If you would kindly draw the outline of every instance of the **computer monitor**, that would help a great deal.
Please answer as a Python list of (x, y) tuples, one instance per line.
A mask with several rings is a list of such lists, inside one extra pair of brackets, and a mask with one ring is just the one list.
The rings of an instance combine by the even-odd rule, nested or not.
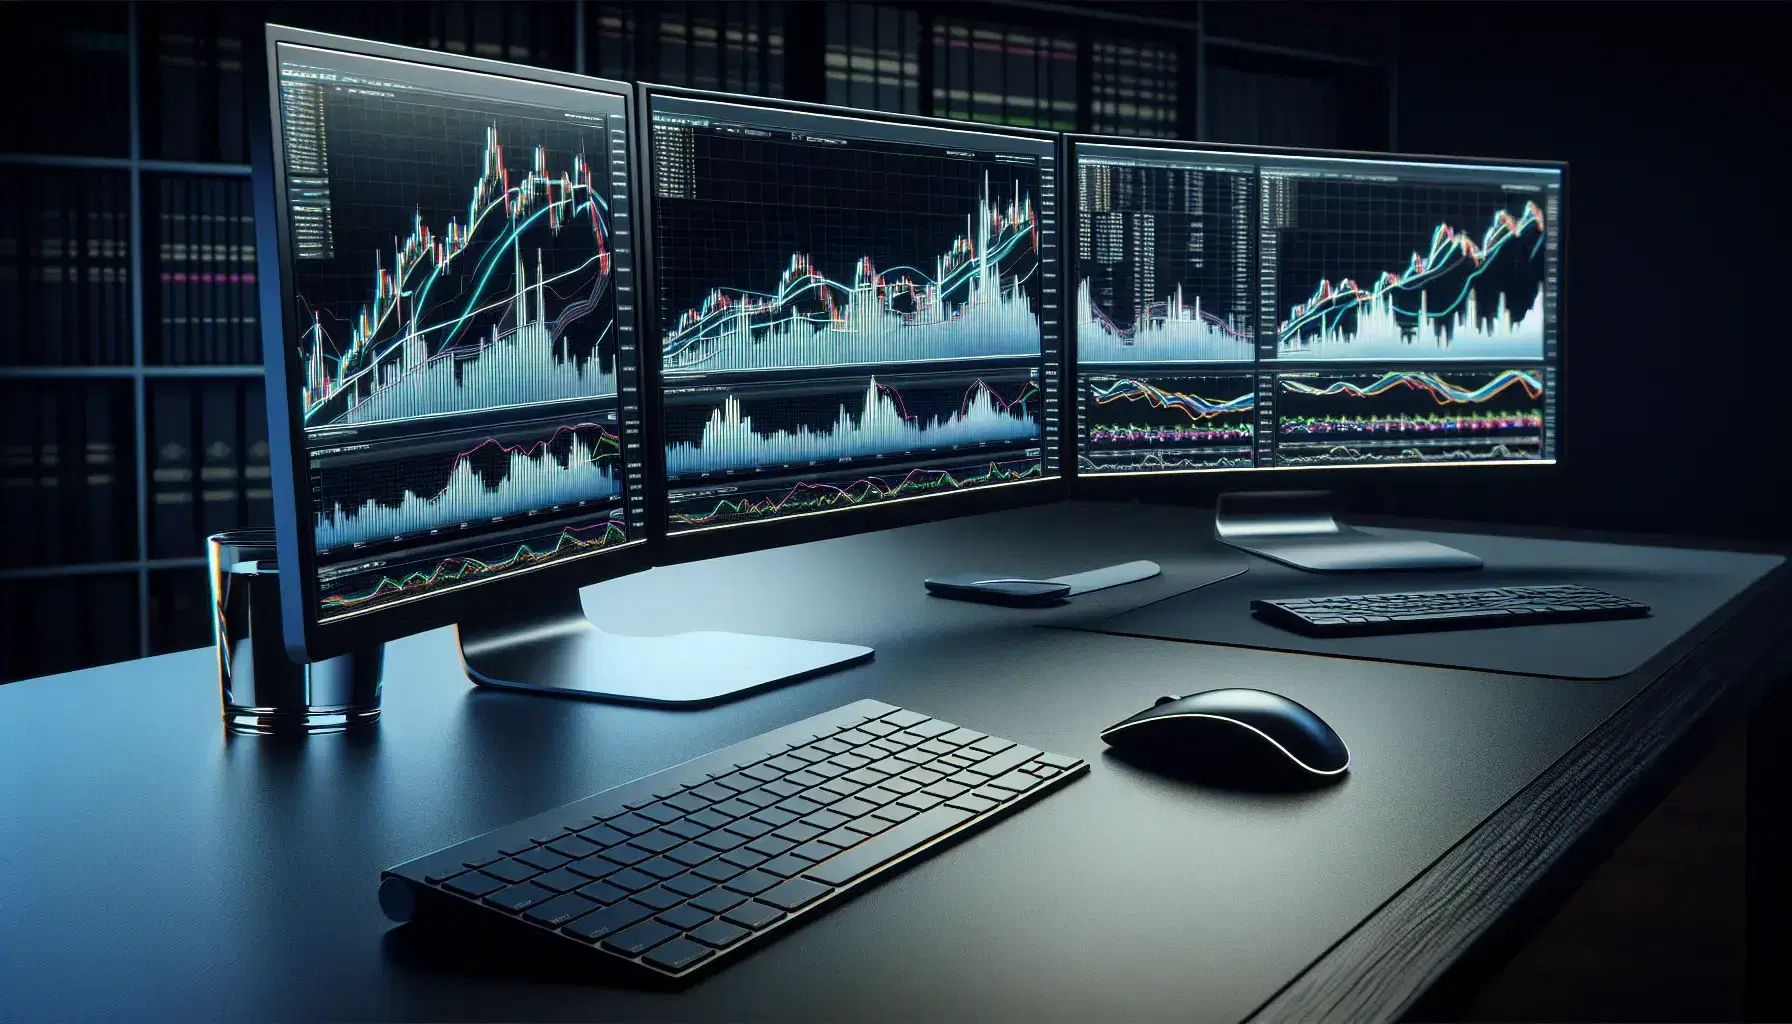
[(1076, 201), (1067, 275), (1076, 290), (1071, 315), (1075, 370), (1075, 473), (1082, 478), (1122, 478), (1169, 474), (1225, 474), (1228, 482), (1274, 473), (1333, 470), (1551, 465), (1557, 461), (1561, 339), (1561, 231), (1565, 166), (1561, 164), (1281, 150), (1070, 136), (1067, 140)]
[(649, 565), (630, 227), (632, 93), (628, 85), (270, 25), (266, 35), (267, 124), (255, 134), (264, 332), (286, 641), (294, 657), (311, 661), (443, 623), (498, 618), (542, 593), (563, 593)]
[(1057, 259), (1057, 136), (1046, 133), (648, 86), (642, 102), (648, 185), (647, 267), (659, 348), (656, 452), (667, 481), (662, 559), (688, 559), (868, 530), (1052, 498), (1060, 481), (1061, 323)]

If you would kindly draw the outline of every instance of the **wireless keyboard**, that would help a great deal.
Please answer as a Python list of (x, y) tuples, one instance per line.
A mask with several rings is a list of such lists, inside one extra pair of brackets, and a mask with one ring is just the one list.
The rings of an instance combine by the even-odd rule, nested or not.
[(500, 927), (517, 921), (548, 936), (663, 975), (679, 979), (733, 960), (751, 945), (873, 883), (908, 860), (1028, 804), (1088, 769), (1081, 759), (1046, 752), (873, 700), (861, 700), (383, 871), (379, 899), (388, 916), (403, 922), (432, 905), (470, 910)]
[(1649, 605), (1575, 584), (1546, 586), (1372, 594), (1294, 599), (1253, 599), (1253, 612), (1264, 620), (1304, 634), (1323, 637), (1369, 635), (1643, 617), (1649, 614)]

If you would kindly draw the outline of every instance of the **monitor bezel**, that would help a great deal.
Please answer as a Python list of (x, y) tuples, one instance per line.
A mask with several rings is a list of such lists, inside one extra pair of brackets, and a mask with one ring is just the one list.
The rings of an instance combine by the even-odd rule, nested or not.
[[(651, 160), (651, 102), (659, 96), (750, 106), (765, 109), (1032, 139), (1050, 144), (1055, 160), (1060, 269), (1063, 261), (1063, 150), (1059, 133), (1040, 129), (1010, 127), (650, 83), (640, 83), (636, 120), (639, 193), (636, 242), (638, 278), (644, 281), (640, 335), (644, 349), (651, 345), (653, 357), (643, 359), (647, 457), (658, 485), (650, 513), (649, 533), (655, 537), (658, 564), (675, 564), (1052, 502), (1065, 497), (1068, 485), (1062, 460), (1067, 445), (1062, 419), (1059, 428), (1059, 470), (1055, 476), (1034, 481), (887, 506), (800, 517), (705, 531), (674, 533), (669, 530), (669, 483), (665, 467), (663, 403), (660, 387), (661, 324), (657, 283), (655, 222), (657, 210)], [(1064, 374), (1060, 347), (1059, 410), (1062, 417)], [(1064, 305), (1060, 272), (1057, 298), (1062, 331)]]
[[(1077, 462), (1079, 440), (1074, 424), (1061, 432), (1065, 447), (1059, 463), (1070, 495), (1077, 498), (1207, 498), (1224, 490), (1322, 489), (1349, 493), (1377, 483), (1409, 483), (1437, 479), (1436, 474), (1448, 474), (1442, 482), (1452, 486), (1485, 478), (1462, 475), (1469, 470), (1516, 472), (1531, 485), (1559, 477), (1565, 467), (1562, 425), (1565, 405), (1558, 389), (1554, 424), (1555, 457), (1550, 461), (1338, 467), (1252, 467), (1232, 469), (1189, 470), (1092, 476), (1081, 472)], [(1566, 348), (1561, 344), (1567, 333), (1567, 247), (1570, 234), (1569, 163), (1558, 160), (1450, 155), (1257, 145), (1064, 132), (1059, 196), (1074, 192), (1079, 146), (1111, 146), (1168, 151), (1206, 152), (1235, 157), (1294, 157), (1503, 166), (1557, 170), (1561, 177), (1557, 226), (1559, 252), (1555, 295), (1558, 344), (1555, 362), (1549, 368), (1550, 387), (1559, 388)], [(1066, 292), (1081, 275), (1074, 241), (1081, 222), (1076, 202), (1059, 203), (1061, 286)], [(1074, 313), (1066, 307), (1063, 344), (1066, 417), (1080, 415), (1079, 367)]]
[[(251, 158), (261, 322), (284, 641), (289, 656), (299, 662), (317, 661), (482, 614), (550, 588), (575, 589), (649, 569), (653, 563), (653, 531), (608, 551), (561, 565), (551, 565), (336, 621), (320, 622), (313, 522), (308, 502), (309, 474), (302, 442), (302, 414), (291, 392), (303, 374), (287, 313), (294, 271), (292, 264), (284, 166), (278, 88), (278, 46), (292, 44), (414, 64), (428, 70), (463, 71), (605, 94), (621, 99), (628, 129), (630, 198), (640, 195), (635, 156), (636, 95), (630, 83), (269, 24), (261, 47), (248, 48), (263, 66), (248, 69), (248, 87), (266, 91), (251, 97)], [(644, 481), (651, 500), (655, 484), (650, 473)]]

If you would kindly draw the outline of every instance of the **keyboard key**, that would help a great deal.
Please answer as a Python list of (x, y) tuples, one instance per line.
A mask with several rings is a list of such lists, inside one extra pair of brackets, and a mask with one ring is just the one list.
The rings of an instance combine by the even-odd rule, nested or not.
[(976, 813), (982, 813), (992, 809), (998, 805), (997, 801), (982, 798), (972, 794), (966, 794), (946, 802), (946, 806), (965, 810)]
[(930, 841), (974, 817), (971, 812), (945, 805), (928, 811), (820, 864), (806, 872), (806, 876), (830, 886), (839, 886), (869, 871), (878, 866)]
[(974, 770), (988, 776), (994, 777), (1003, 775), (1036, 757), (1041, 752), (1034, 748), (1016, 745), (974, 766)]
[(650, 888), (658, 881), (654, 876), (630, 868), (616, 872), (603, 880), (607, 883), (631, 892), (635, 892)]
[(800, 856), (813, 862), (818, 862), (829, 859), (837, 854), (843, 847), (833, 844), (825, 843), (819, 840), (800, 846), (791, 851), (792, 855)]
[(496, 862), (482, 869), (486, 873), (510, 883), (518, 883), (526, 880), (540, 873), (540, 869), (513, 859)]
[(930, 740), (918, 745), (915, 749), (933, 754), (937, 756), (945, 756), (955, 752), (958, 747), (935, 740)]
[(681, 971), (713, 955), (713, 950), (703, 945), (685, 938), (676, 938), (652, 949), (643, 956), (644, 961), (667, 971)]
[(629, 896), (629, 891), (602, 881), (591, 883), (579, 889), (576, 893), (605, 905), (609, 905), (620, 902)]
[(831, 830), (844, 824), (853, 817), (830, 810), (821, 810), (805, 818), (804, 822), (825, 831)]
[(849, 823), (847, 828), (865, 835), (874, 835), (886, 830), (894, 825), (893, 821), (873, 815), (869, 815)]
[(824, 833), (826, 830), (804, 822), (798, 822), (778, 829), (773, 835), (789, 840), (795, 843), (804, 843)]
[(638, 955), (676, 936), (678, 931), (656, 921), (647, 921), (616, 932), (603, 940), (603, 944), (606, 949), (628, 956)]
[(690, 795), (700, 798), (710, 803), (719, 803), (731, 799), (735, 794), (735, 790), (712, 783), (708, 783), (691, 791)]
[(610, 820), (606, 823), (612, 828), (629, 836), (639, 835), (651, 831), (657, 826), (657, 822), (633, 813), (629, 813)]
[(795, 842), (775, 836), (764, 836), (746, 845), (747, 849), (772, 857), (782, 854), (797, 845)]
[(653, 855), (647, 851), (628, 844), (607, 849), (598, 856), (622, 866), (629, 866), (649, 858)]
[(680, 894), (668, 890), (663, 887), (656, 887), (636, 894), (631, 897), (634, 901), (645, 905), (657, 910), (665, 910), (682, 902), (685, 897)]
[(934, 796), (948, 800), (967, 791), (967, 787), (951, 780), (943, 780), (925, 788), (919, 791), (923, 794)]
[(776, 828), (786, 825), (797, 820), (798, 816), (788, 811), (777, 808), (768, 808), (757, 813), (753, 816), (754, 820), (762, 821)]
[(881, 807), (898, 799), (903, 794), (880, 786), (865, 789), (856, 795), (856, 799)]
[(745, 848), (735, 850), (723, 855), (720, 859), (743, 869), (752, 868), (768, 859), (766, 855), (754, 852)]
[(690, 904), (710, 914), (720, 914), (746, 901), (747, 896), (721, 888), (713, 888), (691, 899)]
[(443, 870), (432, 872), (425, 875), (425, 882), (432, 884), (440, 884), (466, 873), (469, 867), (458, 865), (452, 865)]
[(821, 836), (817, 841), (839, 848), (844, 848), (855, 845), (863, 840), (863, 834), (855, 831), (848, 827), (843, 826)]
[(744, 769), (740, 774), (761, 784), (773, 782), (783, 777), (785, 773), (767, 764), (760, 764)]
[(585, 914), (598, 909), (598, 904), (575, 893), (568, 893), (542, 903), (528, 910), (524, 915), (526, 919), (550, 927), (557, 927), (572, 921)]
[(661, 830), (654, 831), (634, 838), (630, 841), (629, 845), (655, 853), (661, 853), (680, 845), (685, 841), (683, 837)]
[(820, 809), (822, 805), (810, 801), (800, 796), (790, 798), (777, 805), (776, 809), (786, 810), (801, 816), (809, 814)]
[[(831, 780), (823, 785), (820, 789), (827, 792), (831, 792), (842, 798), (852, 796), (864, 788), (866, 784), (857, 782), (852, 782), (842, 777)], [(819, 799), (819, 795), (811, 792), (811, 798)]]
[(852, 729), (838, 734), (833, 738), (838, 741), (852, 746), (856, 746), (871, 742), (878, 737), (872, 734), (856, 729)]
[(946, 775), (924, 768), (912, 768), (901, 775), (900, 779), (909, 781), (921, 787), (933, 784), (947, 777)]
[(880, 818), (895, 823), (899, 823), (913, 817), (919, 812), (914, 808), (905, 806), (899, 803), (886, 806), (873, 813), (872, 817)]
[(829, 760), (829, 763), (849, 772), (860, 769), (870, 763), (874, 759), (865, 757), (853, 752), (849, 752), (837, 755)]
[(726, 830), (748, 839), (756, 838), (772, 831), (774, 826), (765, 822), (749, 818), (734, 822), (726, 826)]
[(642, 808), (636, 812), (640, 816), (661, 824), (676, 820), (686, 814), (684, 810), (671, 806), (663, 802), (659, 802)]
[(567, 869), (578, 873), (590, 879), (599, 879), (620, 870), (621, 866), (601, 856), (591, 856), (567, 865)]
[[(799, 773), (819, 776), (824, 779), (832, 779), (844, 774), (848, 770), (830, 762), (822, 762), (810, 766), (806, 773)], [(798, 781), (794, 775), (792, 781)]]
[(739, 772), (736, 772), (715, 780), (714, 785), (725, 787), (736, 793), (745, 792), (757, 788), (764, 781)]
[(712, 810), (718, 813), (728, 815), (730, 819), (746, 817), (760, 808), (756, 805), (745, 802), (737, 798), (718, 803)]
[(630, 901), (584, 915), (560, 929), (565, 933), (587, 941), (595, 941), (620, 929), (625, 928), (649, 917), (654, 912), (649, 908)]
[[(843, 821), (859, 817), (871, 813), (878, 805), (854, 798), (848, 798), (833, 805), (829, 808), (831, 812), (842, 817)], [(812, 816), (811, 821), (815, 823)]]
[(896, 803), (896, 806), (907, 806), (919, 811), (926, 811), (943, 802), (943, 798), (927, 794), (924, 790), (901, 797)]
[(985, 734), (966, 728), (960, 728), (936, 737), (938, 741), (957, 747), (974, 743), (982, 739), (987, 738)]
[(688, 898), (706, 892), (714, 888), (715, 883), (692, 872), (686, 873), (664, 881), (661, 886)]
[(506, 882), (479, 872), (472, 872), (452, 879), (445, 884), (443, 888), (470, 898), (478, 899), (505, 887)]
[(865, 723), (858, 727), (861, 731), (878, 736), (885, 736), (897, 731), (899, 727), (882, 720)]
[(757, 869), (777, 876), (781, 878), (788, 878), (800, 874), (813, 864), (813, 861), (791, 854), (786, 854), (760, 865)]
[(566, 857), (570, 860), (577, 860), (597, 852), (602, 849), (600, 845), (576, 834), (570, 834), (549, 845), (548, 849)]
[(734, 944), (751, 933), (745, 929), (727, 922), (718, 920), (710, 922), (690, 932), (689, 938), (716, 948), (725, 948)]
[(743, 869), (718, 858), (693, 870), (692, 873), (718, 883), (724, 882), (741, 873)]
[(673, 877), (684, 872), (688, 866), (666, 857), (657, 857), (636, 865), (634, 870), (662, 879)]
[(882, 717), (879, 721), (892, 725), (900, 729), (905, 729), (929, 721), (928, 716), (905, 709), (900, 709)]
[(1014, 742), (994, 737), (988, 737), (983, 740), (974, 742), (970, 746), (977, 750), (993, 755), (1015, 746)]
[(666, 798), (665, 803), (669, 806), (675, 808), (686, 814), (698, 812), (709, 806), (713, 801), (706, 799), (693, 791)]
[(582, 830), (578, 834), (589, 841), (601, 847), (607, 847), (617, 845), (627, 840), (627, 835), (604, 824), (598, 824)]
[(1014, 771), (991, 781), (989, 785), (1019, 792), (1023, 792), (1039, 784), (1039, 779), (1022, 771)]
[(761, 871), (753, 870), (744, 873), (724, 883), (726, 888), (749, 895), (756, 895), (779, 883), (782, 879)]
[(753, 930), (761, 929), (782, 916), (783, 912), (778, 909), (756, 901), (749, 901), (722, 915), (722, 919)]
[(715, 857), (718, 852), (699, 843), (691, 842), (667, 852), (666, 857), (688, 867), (695, 867)]
[(517, 854), (527, 852), (539, 845), (532, 840), (519, 838), (515, 840), (506, 842), (500, 845), (499, 852), (512, 857)]
[(710, 831), (711, 827), (700, 824), (689, 818), (685, 818), (668, 824), (662, 827), (662, 831), (688, 839), (694, 839)]
[(900, 775), (916, 769), (908, 762), (900, 758), (891, 756), (880, 759), (867, 766), (867, 770), (877, 772), (885, 776)]
[(915, 749), (907, 749), (896, 755), (896, 758), (917, 766), (930, 763), (934, 760), (934, 755)]
[(485, 897), (486, 903), (514, 913), (518, 913), (534, 905), (555, 897), (557, 893), (529, 882), (507, 887)]
[(787, 912), (792, 912), (813, 902), (831, 891), (829, 887), (806, 878), (796, 878), (785, 882), (759, 895), (758, 900)]
[(780, 772), (787, 774), (800, 771), (806, 767), (806, 762), (784, 755), (766, 762), (767, 766)]
[(566, 868), (560, 868), (537, 877), (530, 882), (557, 892), (567, 892), (585, 885), (589, 879)]
[(857, 784), (861, 786), (875, 786), (888, 779), (890, 774), (866, 768), (862, 768), (855, 771), (850, 772), (839, 780)]
[(810, 744), (796, 748), (790, 751), (788, 756), (801, 761), (806, 764), (824, 760), (831, 755), (814, 744)]
[(687, 820), (711, 829), (721, 828), (733, 819), (724, 814), (717, 813), (714, 808), (709, 808), (689, 816)]

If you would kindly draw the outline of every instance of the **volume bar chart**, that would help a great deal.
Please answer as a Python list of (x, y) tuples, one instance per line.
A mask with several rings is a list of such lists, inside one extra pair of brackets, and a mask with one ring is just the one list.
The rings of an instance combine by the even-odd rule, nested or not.
[(956, 360), (1037, 358), (1041, 350), (1040, 325), (1025, 283), (1038, 269), (1036, 217), (1031, 202), (1016, 183), (1011, 201), (999, 207), (990, 201), (986, 179), (983, 200), (962, 233), (925, 271), (908, 265), (880, 271), (867, 256), (859, 258), (849, 279), (833, 279), (802, 252), (791, 256), (773, 291), (762, 293), (733, 288), (714, 288), (698, 307), (681, 312), (668, 331), (663, 346), (664, 368), (670, 373), (796, 368), (812, 369)]
[(1252, 361), (1255, 351), (1252, 335), (1203, 310), (1198, 296), (1192, 305), (1185, 304), (1180, 286), (1167, 299), (1151, 304), (1140, 312), (1131, 328), (1120, 328), (1092, 299), (1087, 279), (1078, 285), (1076, 338), (1079, 363), (1151, 362), (1155, 363)]
[[(439, 490), (421, 494), (407, 487), (395, 504), (370, 497), (358, 503), (330, 502), (316, 516), (315, 540), (318, 550), (420, 534), (462, 524), (616, 498), (622, 489), (614, 466), (618, 456), (617, 436), (599, 424), (580, 424), (561, 428), (550, 439), (525, 446), (510, 446), (492, 438), (452, 456), (446, 483)], [(429, 456), (417, 456), (418, 461), (429, 462)], [(405, 472), (427, 472), (406, 467)]]
[(910, 411), (902, 393), (871, 378), (856, 402), (840, 401), (832, 424), (767, 430), (756, 426), (737, 395), (726, 395), (704, 423), (698, 440), (667, 445), (667, 474), (677, 477), (789, 464), (894, 455), (921, 450), (980, 445), (1038, 442), (1040, 427), (1036, 414), (1028, 407), (1038, 396), (1038, 386), (1029, 380), (1009, 399), (979, 378), (965, 390), (959, 406), (930, 416)]

